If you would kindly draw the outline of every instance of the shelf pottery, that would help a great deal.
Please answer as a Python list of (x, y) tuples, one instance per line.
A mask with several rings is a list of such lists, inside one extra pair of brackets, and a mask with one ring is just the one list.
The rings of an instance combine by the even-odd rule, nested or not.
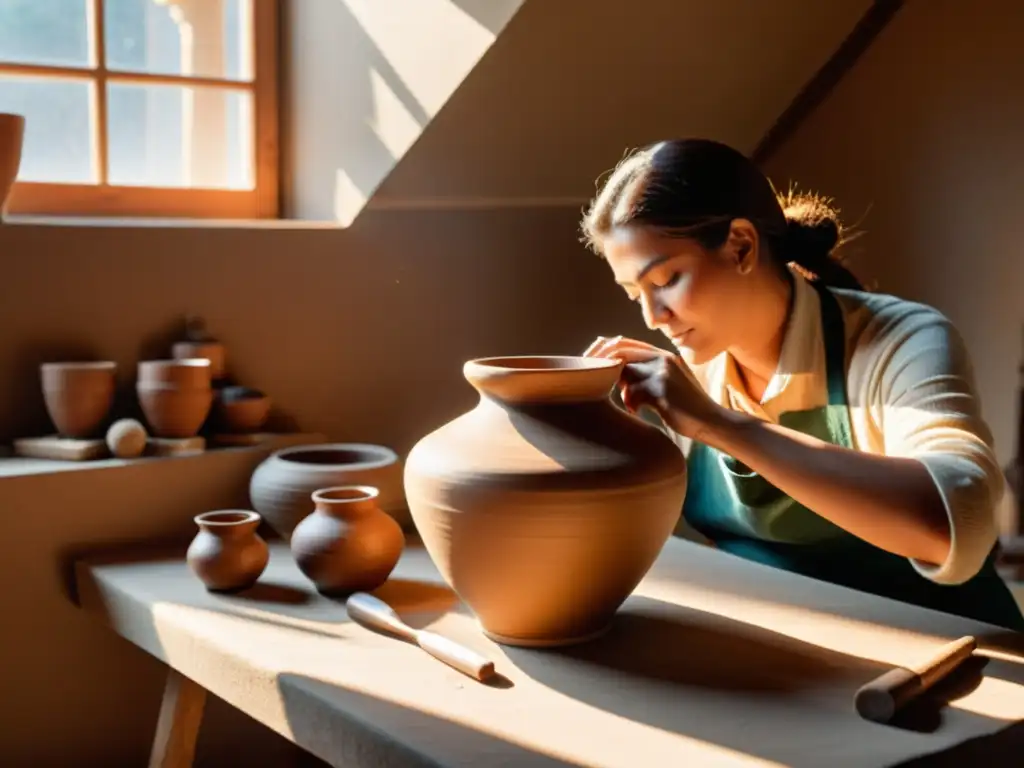
[(114, 401), (116, 364), (111, 361), (94, 362), (52, 362), (41, 364), (41, 384), (47, 411), (61, 437), (86, 438), (94, 436), (100, 429), (110, 412)]
[(211, 382), (211, 365), (209, 360), (204, 358), (141, 361), (138, 365), (137, 393), (141, 407), (153, 436), (161, 438), (172, 438), (181, 439), (195, 436), (209, 414), (213, 401), (214, 394)]

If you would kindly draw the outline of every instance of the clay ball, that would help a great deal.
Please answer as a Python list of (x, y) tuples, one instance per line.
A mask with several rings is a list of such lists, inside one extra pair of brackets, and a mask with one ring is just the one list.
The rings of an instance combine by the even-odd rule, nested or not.
[(147, 433), (143, 425), (135, 419), (126, 418), (115, 421), (109, 428), (106, 435), (106, 443), (113, 456), (120, 458), (132, 458), (141, 456), (146, 447)]

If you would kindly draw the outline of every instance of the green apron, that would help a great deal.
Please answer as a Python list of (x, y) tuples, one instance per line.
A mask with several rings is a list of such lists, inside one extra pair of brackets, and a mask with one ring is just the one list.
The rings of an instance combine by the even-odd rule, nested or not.
[[(686, 522), (725, 552), (778, 568), (866, 592), (1016, 630), (1024, 630), (1024, 618), (1008, 588), (995, 571), (993, 550), (978, 574), (962, 585), (940, 585), (917, 573), (908, 559), (881, 549), (853, 535), (795, 501), (735, 459), (704, 444), (693, 442), (688, 456), (689, 488), (682, 512)], [(828, 404), (824, 407), (781, 414), (779, 424), (845, 448), (854, 448), (845, 385), (845, 334), (841, 310), (835, 296), (825, 287), (814, 284), (819, 293), (825, 350)]]

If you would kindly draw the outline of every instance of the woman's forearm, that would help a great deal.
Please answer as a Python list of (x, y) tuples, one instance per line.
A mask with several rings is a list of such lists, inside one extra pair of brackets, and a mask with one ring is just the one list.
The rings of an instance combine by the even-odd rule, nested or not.
[(701, 441), (732, 456), (804, 506), (858, 537), (883, 549), (907, 557), (935, 564), (945, 561), (951, 545), (950, 527), (941, 496), (925, 466), (914, 459), (880, 456), (836, 446), (798, 432), (739, 413), (729, 411), (699, 435)]

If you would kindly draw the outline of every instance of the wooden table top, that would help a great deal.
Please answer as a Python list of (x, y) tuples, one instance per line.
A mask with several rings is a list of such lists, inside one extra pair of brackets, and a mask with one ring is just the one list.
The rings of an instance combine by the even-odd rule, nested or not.
[[(501, 647), (484, 638), (470, 614), (443, 583), (419, 542), (410, 542), (390, 582), (376, 592), (415, 626), (428, 626), (492, 658), (502, 678), (494, 685), (483, 685), (443, 665), (416, 647), (349, 622), (342, 602), (319, 596), (298, 570), (284, 544), (272, 544), (271, 561), (258, 586), (234, 597), (208, 593), (189, 570), (180, 552), (85, 559), (76, 565), (81, 606), (102, 616), (114, 630), (209, 690), (333, 765), (556, 766), (758, 765), (857, 766), (955, 764), (1020, 765), (1024, 755), (1024, 643), (1021, 636), (987, 625), (883, 599), (765, 567), (687, 541), (672, 539), (604, 638), (566, 650), (531, 650)], [(894, 726), (860, 720), (851, 703), (856, 688), (894, 665), (916, 663), (943, 643), (968, 633), (979, 638), (980, 656)]]

